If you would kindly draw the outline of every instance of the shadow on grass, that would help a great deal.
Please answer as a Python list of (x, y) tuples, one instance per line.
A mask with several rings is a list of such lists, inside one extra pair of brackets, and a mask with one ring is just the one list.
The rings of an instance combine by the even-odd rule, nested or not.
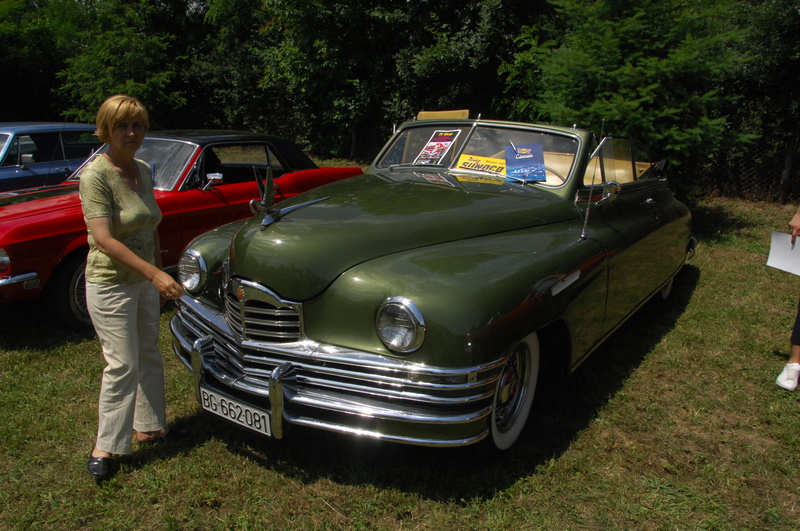
[(698, 268), (687, 265), (676, 278), (671, 298), (667, 301), (654, 298), (613, 335), (570, 378), (538, 389), (533, 412), (519, 441), (507, 452), (500, 454), (489, 452), (480, 446), (448, 449), (416, 447), (368, 440), (300, 427), (291, 427), (282, 441), (270, 440), (231, 425), (210, 415), (200, 414), (176, 420), (172, 428), (189, 431), (185, 437), (171, 441), (161, 447), (139, 452), (128, 458), (129, 465), (136, 468), (173, 454), (183, 454), (213, 438), (221, 440), (232, 453), (243, 456), (260, 467), (305, 483), (311, 483), (324, 479), (347, 485), (367, 485), (414, 494), (428, 499), (466, 504), (475, 499), (487, 499), (523, 478), (531, 475), (561, 456), (580, 432), (588, 427), (599, 411), (619, 390), (648, 354), (672, 328), (689, 303), (700, 276)]
[(91, 327), (79, 328), (74, 329), (65, 327), (52, 317), (44, 300), (35, 300), (0, 305), (0, 350), (21, 350), (25, 349), (36, 351), (52, 349), (64, 344), (78, 342), (93, 338), (95, 334)]
[[(96, 335), (94, 329), (90, 326), (74, 328), (66, 326), (52, 316), (45, 300), (41, 299), (8, 304), (0, 304), (0, 350), (19, 350), (26, 349), (35, 351), (52, 349), (67, 343), (74, 343), (94, 339)], [(162, 313), (173, 310), (172, 302), (162, 307)]]
[(695, 205), (691, 209), (693, 221), (693, 234), (700, 242), (719, 242), (731, 234), (736, 233), (749, 228), (754, 228), (756, 224), (743, 219), (726, 210), (724, 206), (699, 206)]

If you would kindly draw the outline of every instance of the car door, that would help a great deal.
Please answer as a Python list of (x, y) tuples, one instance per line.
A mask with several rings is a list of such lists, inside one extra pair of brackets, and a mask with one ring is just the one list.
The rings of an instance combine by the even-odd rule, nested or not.
[(46, 185), (50, 173), (64, 163), (64, 157), (59, 132), (51, 133), (21, 134), (15, 136), (0, 169), (0, 191), (19, 189)]
[(674, 200), (665, 180), (656, 178), (655, 170), (648, 161), (636, 160), (635, 153), (641, 153), (641, 149), (634, 150), (631, 139), (607, 137), (598, 151), (600, 173), (607, 195), (596, 205), (596, 215), (611, 229), (603, 232), (603, 241), (606, 246), (608, 258), (608, 291), (604, 327), (610, 331), (639, 306), (676, 272), (684, 252), (669, 225), (676, 218), (668, 212)]
[(52, 167), (46, 183), (48, 185), (59, 184), (80, 167), (80, 165), (90, 157), (102, 144), (92, 132), (82, 131), (62, 131), (60, 134), (61, 145), (63, 150), (63, 163), (60, 161)]

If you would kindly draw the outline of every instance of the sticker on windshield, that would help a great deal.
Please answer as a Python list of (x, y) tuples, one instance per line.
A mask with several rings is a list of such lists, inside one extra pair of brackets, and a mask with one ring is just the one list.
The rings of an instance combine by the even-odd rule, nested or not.
[(437, 174), (423, 173), (418, 174), (427, 181), (432, 184), (441, 185), (445, 185), (451, 187), (455, 187), (455, 185), (447, 179), (441, 175)]
[(433, 133), (430, 139), (414, 161), (414, 164), (432, 164), (430, 165), (440, 164), (440, 162), (447, 154), (462, 130), (438, 130)]
[(456, 176), (457, 182), (465, 183), (488, 184), (500, 186), (507, 182), (505, 176), (496, 176), (488, 174), (480, 175), (474, 175), (460, 174)]
[(458, 161), (457, 168), (477, 171), (481, 171), (499, 174), (505, 174), (506, 168), (506, 161), (501, 158), (486, 157), (473, 155), (461, 155)]
[(541, 143), (536, 143), (517, 146), (514, 145), (506, 146), (505, 151), (507, 174), (510, 177), (518, 178), (527, 181), (544, 181), (546, 178), (543, 147)]

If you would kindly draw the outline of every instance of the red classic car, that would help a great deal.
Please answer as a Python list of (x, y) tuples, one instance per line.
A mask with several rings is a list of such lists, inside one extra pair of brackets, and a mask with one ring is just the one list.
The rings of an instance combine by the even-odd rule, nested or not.
[[(176, 131), (149, 133), (136, 156), (151, 164), (155, 183), (155, 195), (163, 214), (159, 230), (164, 268), (173, 271), (185, 245), (198, 235), (223, 224), (251, 216), (250, 201), (259, 198), (257, 175), (263, 178), (271, 166), (276, 202), (321, 185), (363, 173), (358, 167), (318, 167), (294, 144), (278, 137), (252, 133), (217, 131)], [(11, 303), (44, 296), (57, 317), (68, 325), (77, 326), (91, 324), (85, 305), (84, 269), (87, 250), (87, 236), (79, 199), (78, 187), (80, 168), (70, 178), (59, 185), (0, 193), (0, 303)]]

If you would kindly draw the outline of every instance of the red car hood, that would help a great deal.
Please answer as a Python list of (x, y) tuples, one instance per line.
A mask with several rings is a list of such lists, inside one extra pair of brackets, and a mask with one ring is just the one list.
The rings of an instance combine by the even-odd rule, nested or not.
[(0, 193), (0, 224), (13, 220), (44, 213), (50, 213), (75, 208), (80, 208), (80, 201), (77, 183), (65, 184)]

